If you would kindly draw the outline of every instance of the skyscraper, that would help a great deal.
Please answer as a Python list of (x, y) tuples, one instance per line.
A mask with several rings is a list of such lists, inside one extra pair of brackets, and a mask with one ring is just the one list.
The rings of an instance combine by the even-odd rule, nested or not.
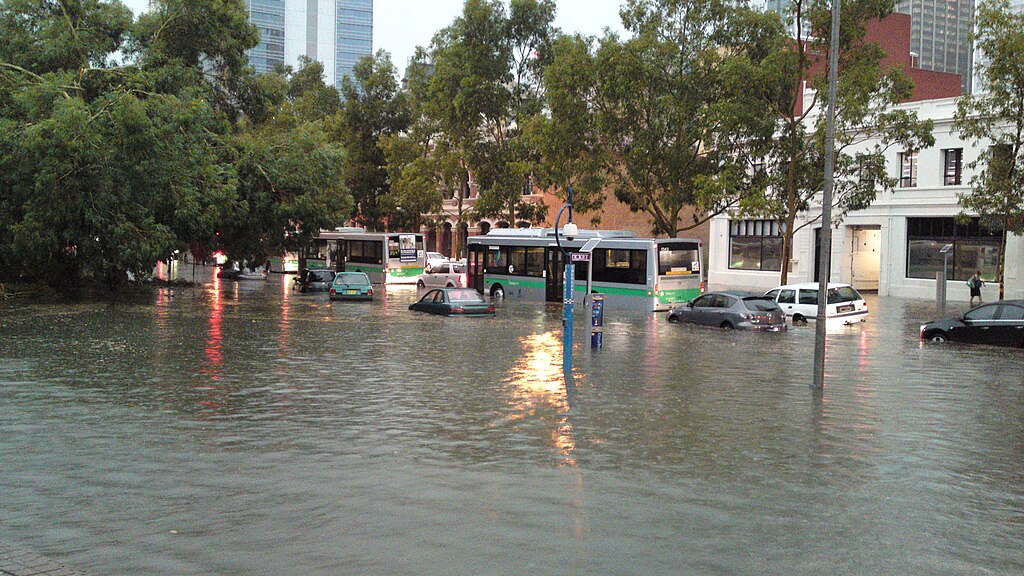
[(259, 73), (272, 71), (275, 66), (284, 64), (296, 66), (301, 55), (323, 63), (328, 84), (339, 86), (344, 75), (350, 75), (357, 60), (372, 53), (373, 0), (246, 0), (251, 20), (260, 30), (260, 43), (250, 51), (250, 61)]
[(919, 67), (930, 70), (953, 73), (961, 75), (963, 92), (970, 92), (972, 87), (973, 65), (973, 52), (970, 35), (973, 28), (974, 0), (897, 0), (895, 11), (911, 15), (911, 50), (919, 56)]

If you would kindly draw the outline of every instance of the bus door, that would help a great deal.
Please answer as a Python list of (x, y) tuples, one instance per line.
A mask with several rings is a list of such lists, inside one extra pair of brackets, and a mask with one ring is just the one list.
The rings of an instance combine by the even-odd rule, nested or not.
[(342, 239), (336, 240), (336, 249), (335, 256), (336, 260), (335, 265), (336, 272), (341, 272), (345, 271), (345, 265), (348, 255), (348, 242)]
[(561, 251), (558, 247), (547, 247), (545, 254), (545, 260), (546, 264), (545, 269), (546, 282), (545, 289), (545, 299), (549, 302), (562, 302), (564, 298), (564, 257)]
[(478, 244), (473, 244), (468, 247), (467, 267), (468, 281), (468, 287), (475, 289), (482, 294), (484, 291), (484, 267), (486, 252), (486, 247)]

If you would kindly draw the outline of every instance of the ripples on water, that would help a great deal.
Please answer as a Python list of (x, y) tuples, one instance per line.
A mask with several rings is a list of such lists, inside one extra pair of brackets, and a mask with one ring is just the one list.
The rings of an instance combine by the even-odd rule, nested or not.
[(494, 319), (450, 319), (410, 313), (413, 290), (391, 290), (374, 304), (338, 303), (289, 291), (289, 277), (265, 282), (213, 282), (204, 289), (159, 290), (152, 304), (3, 305), (0, 350), (0, 540), (12, 541), (96, 573), (125, 574), (579, 574), (736, 574), (1021, 573), (1024, 569), (1024, 404), (1021, 350), (919, 344), (916, 326), (932, 316), (928, 303), (875, 298), (867, 325), (830, 329), (826, 390), (820, 397), (809, 392), (814, 326), (779, 334), (749, 334), (666, 324), (661, 317), (609, 311), (603, 351), (590, 351), (584, 316), (580, 316), (574, 377), (566, 384), (562, 374), (560, 307), (507, 301)]

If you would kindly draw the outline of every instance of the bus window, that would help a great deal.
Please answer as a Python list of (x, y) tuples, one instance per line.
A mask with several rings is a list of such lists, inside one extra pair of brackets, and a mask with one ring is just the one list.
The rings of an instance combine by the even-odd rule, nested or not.
[(698, 244), (690, 242), (659, 243), (658, 258), (658, 276), (686, 275), (699, 273), (700, 267)]
[(507, 248), (503, 249), (498, 247), (488, 247), (486, 251), (485, 268), (484, 272), (488, 274), (508, 274), (507, 266), (508, 266)]

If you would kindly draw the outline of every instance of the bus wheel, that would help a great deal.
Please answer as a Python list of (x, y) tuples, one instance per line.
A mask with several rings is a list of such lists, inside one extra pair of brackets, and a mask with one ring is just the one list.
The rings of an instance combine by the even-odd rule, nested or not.
[(417, 287), (418, 289), (422, 289), (425, 288), (425, 285), (423, 281), (422, 280), (418, 280), (417, 283)]
[(500, 284), (496, 284), (492, 286), (490, 293), (492, 299), (504, 299), (505, 294), (503, 288)]
[(793, 324), (797, 326), (807, 326), (807, 319), (802, 316), (798, 314), (799, 315), (794, 315), (793, 320)]
[(454, 288), (455, 286), (450, 281), (446, 286), (446, 288)]

